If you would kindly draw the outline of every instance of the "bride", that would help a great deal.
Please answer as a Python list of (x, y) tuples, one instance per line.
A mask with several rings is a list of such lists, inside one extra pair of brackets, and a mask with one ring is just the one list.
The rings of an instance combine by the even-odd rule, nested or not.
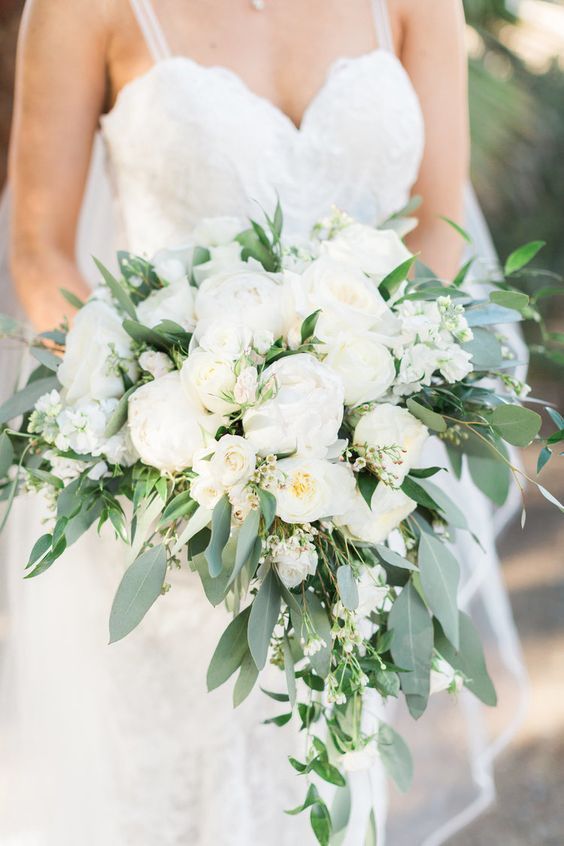
[[(181, 243), (199, 219), (220, 214), (244, 217), (273, 209), (278, 194), (285, 213), (287, 235), (299, 238), (335, 204), (368, 224), (381, 222), (404, 206), (412, 193), (425, 197), (408, 246), (445, 279), (454, 275), (461, 261), (461, 238), (440, 217), (463, 221), (469, 147), (463, 14), (458, 0), (205, 0), (28, 0), (22, 27), (10, 169), (12, 200), (11, 266), (19, 297), (32, 323), (41, 330), (59, 323), (66, 307), (59, 288), (87, 298), (89, 285), (80, 259), (95, 252), (110, 215), (97, 169), (90, 182), (86, 215), (83, 204), (95, 135), (101, 129), (115, 218), (115, 246), (146, 254)], [(205, 693), (205, 670), (225, 622), (224, 611), (212, 612), (188, 574), (180, 573), (172, 590), (130, 638), (108, 648), (106, 627), (109, 605), (123, 568), (124, 551), (111, 535), (85, 538), (48, 573), (26, 585), (20, 577), (41, 515), (38, 502), (23, 499), (9, 525), (10, 627), (4, 648), (0, 748), (0, 842), (6, 846), (254, 846), (312, 842), (306, 820), (284, 816), (279, 809), (299, 804), (301, 789), (285, 760), (300, 741), (292, 732), (260, 725), (266, 699), (259, 691), (235, 712), (224, 690)], [(417, 776), (413, 795), (391, 803), (390, 844), (440, 844), (491, 799), (491, 758), (510, 733), (500, 711), (495, 742), (489, 743), (479, 706), (462, 696), (459, 703), (434, 704), (420, 726), (399, 729), (413, 738)], [(480, 573), (497, 584), (493, 521), (487, 504), (476, 495), (464, 504), (483, 528), (485, 551), (462, 546), (457, 552), (466, 571), (465, 601), (491, 635), (493, 671), (510, 708), (516, 708), (508, 670), (520, 679), (521, 663), (501, 582), (486, 608), (480, 602)], [(382, 844), (387, 792), (377, 766), (369, 773), (352, 773), (353, 805), (345, 846), (363, 844), (370, 807), (376, 804)], [(82, 247), (75, 248), (82, 207)]]

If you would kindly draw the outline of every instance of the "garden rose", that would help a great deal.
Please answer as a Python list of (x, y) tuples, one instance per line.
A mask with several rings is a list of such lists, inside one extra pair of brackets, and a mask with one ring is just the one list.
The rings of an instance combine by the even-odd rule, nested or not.
[(157, 326), (161, 321), (168, 320), (173, 321), (189, 331), (193, 330), (195, 323), (193, 289), (186, 279), (182, 279), (153, 292), (143, 301), (137, 305), (137, 314), (139, 321), (149, 328)]
[(218, 315), (228, 315), (230, 320), (253, 330), (269, 330), (277, 337), (283, 333), (287, 318), (286, 290), (275, 278), (260, 271), (243, 270), (235, 273), (222, 273), (209, 277), (203, 282), (196, 295), (196, 313), (199, 321), (216, 320)]
[(343, 383), (345, 391), (345, 404), (354, 405), (378, 399), (392, 386), (396, 375), (394, 361), (388, 349), (379, 342), (378, 338), (370, 333), (356, 334), (344, 333), (339, 335), (327, 345), (328, 354), (323, 362), (339, 375)]
[(288, 523), (306, 523), (344, 513), (349, 509), (353, 501), (355, 486), (355, 481), (350, 467), (342, 463), (334, 463), (321, 459), (294, 457), (278, 461), (280, 476), (279, 486), (275, 492), (277, 503), (276, 514)]
[(370, 509), (361, 493), (356, 489), (353, 505), (344, 515), (338, 516), (335, 520), (336, 524), (346, 526), (351, 534), (360, 540), (374, 544), (383, 543), (391, 532), (416, 508), (417, 504), (398, 489), (393, 489), (381, 482), (375, 488)]
[(388, 446), (396, 446), (402, 448), (401, 464), (395, 464), (389, 456), (382, 454), (381, 459), (384, 470), (396, 478), (399, 485), (419, 458), (424, 444), (428, 437), (428, 429), (406, 409), (386, 403), (377, 406), (372, 410), (361, 417), (355, 429), (353, 443), (357, 445), (377, 449)]
[(227, 413), (234, 408), (233, 402), (225, 398), (225, 394), (232, 394), (236, 380), (232, 362), (213, 355), (213, 354), (201, 349), (195, 349), (185, 361), (180, 372), (182, 383), (187, 393), (191, 395), (208, 410), (217, 413)]
[(398, 266), (410, 258), (411, 254), (395, 231), (389, 230), (379, 230), (372, 227), (358, 223), (352, 223), (341, 230), (335, 238), (324, 242), (321, 246), (321, 255), (357, 268), (380, 281)]

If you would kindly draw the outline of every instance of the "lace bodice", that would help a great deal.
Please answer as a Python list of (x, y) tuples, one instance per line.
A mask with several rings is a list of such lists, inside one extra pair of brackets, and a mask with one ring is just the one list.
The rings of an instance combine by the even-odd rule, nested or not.
[(423, 148), (423, 121), (417, 97), (405, 69), (386, 45), (358, 57), (340, 59), (332, 65), (322, 86), (308, 106), (299, 127), (272, 102), (254, 93), (237, 74), (227, 68), (202, 66), (188, 57), (159, 53), (152, 69), (123, 88), (112, 111), (101, 122), (115, 184), (124, 239), (131, 250), (147, 254), (185, 241), (187, 232), (202, 217), (217, 215), (260, 216), (260, 207), (271, 212), (279, 194), (285, 214), (286, 233), (295, 237), (307, 235), (313, 223), (335, 205), (366, 222), (380, 222), (404, 205), (417, 175)]

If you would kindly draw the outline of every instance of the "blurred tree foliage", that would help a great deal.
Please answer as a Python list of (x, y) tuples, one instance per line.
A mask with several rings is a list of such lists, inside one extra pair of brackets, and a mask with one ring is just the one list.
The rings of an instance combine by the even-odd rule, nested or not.
[(518, 3), (505, 0), (464, 0), (467, 19), (478, 35), (481, 54), (470, 60), (470, 114), (473, 144), (473, 181), (487, 217), (500, 255), (505, 256), (517, 245), (533, 239), (545, 240), (548, 244), (539, 256), (538, 263), (560, 273), (564, 271), (564, 133), (564, 74), (555, 61), (541, 73), (531, 69), (498, 38), (500, 27), (517, 21)]

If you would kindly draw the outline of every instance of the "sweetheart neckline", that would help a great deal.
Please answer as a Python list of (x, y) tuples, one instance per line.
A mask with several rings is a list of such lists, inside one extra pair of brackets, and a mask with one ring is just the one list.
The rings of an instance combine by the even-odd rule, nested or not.
[(298, 138), (304, 133), (309, 115), (331, 83), (337, 71), (342, 68), (373, 59), (379, 56), (388, 56), (400, 67), (413, 87), (405, 69), (396, 55), (386, 48), (378, 47), (352, 57), (338, 57), (331, 62), (320, 86), (306, 105), (299, 124), (295, 123), (289, 115), (271, 99), (254, 91), (238, 72), (226, 66), (220, 65), (205, 65), (188, 56), (180, 55), (169, 56), (156, 61), (145, 71), (132, 79), (121, 88), (111, 109), (99, 118), (102, 128), (106, 121), (111, 120), (119, 111), (123, 102), (137, 89), (165, 66), (176, 64), (185, 64), (201, 73), (220, 75), (234, 83), (253, 100), (264, 105), (288, 125)]

